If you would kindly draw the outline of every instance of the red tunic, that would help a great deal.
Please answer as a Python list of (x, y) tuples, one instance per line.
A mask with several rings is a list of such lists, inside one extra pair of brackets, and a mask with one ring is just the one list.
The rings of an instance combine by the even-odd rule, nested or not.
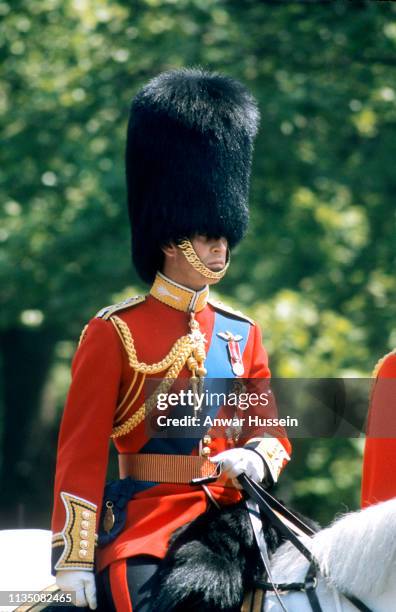
[[(130, 364), (127, 353), (116, 328), (108, 318), (93, 318), (87, 327), (72, 364), (72, 381), (63, 416), (59, 438), (52, 524), (53, 536), (53, 564), (55, 569), (93, 569), (93, 539), (97, 531), (108, 460), (108, 445), (114, 426), (124, 423), (143, 404), (142, 374), (137, 376)], [(170, 534), (179, 526), (195, 518), (207, 508), (207, 495), (202, 487), (172, 484), (157, 484), (137, 494), (129, 502), (125, 529), (113, 542), (97, 550), (96, 563), (99, 571), (114, 560), (145, 553), (159, 557), (164, 556)], [(177, 339), (188, 333), (189, 314), (151, 295), (139, 303), (116, 309), (114, 314), (125, 323), (133, 339), (138, 361), (148, 364), (159, 362), (168, 354)], [(286, 437), (271, 438), (272, 447), (267, 454), (262, 428), (249, 429), (242, 432), (237, 442), (213, 434), (208, 445), (212, 456), (223, 450), (247, 444), (257, 448), (272, 467), (277, 463), (279, 471), (289, 458), (290, 445)], [(247, 325), (248, 333), (243, 354), (244, 378), (268, 378), (270, 373), (258, 326), (252, 322)], [(148, 442), (144, 421), (129, 432), (113, 440), (119, 453), (140, 453)], [(200, 300), (200, 309), (195, 316), (201, 331), (206, 334), (206, 351), (210, 349), (217, 306)], [(214, 498), (222, 504), (233, 503), (240, 499), (239, 491), (229, 486), (214, 484), (209, 487)], [(190, 377), (191, 373), (184, 365), (179, 377)], [(191, 453), (197, 455), (203, 446), (197, 444)], [(228, 316), (244, 319), (243, 315), (234, 313)], [(229, 359), (224, 341), (224, 359)]]
[(376, 378), (372, 392), (369, 413), (367, 433), (364, 454), (362, 484), (362, 506), (364, 507), (396, 496), (396, 354), (394, 350), (382, 360), (375, 372)]

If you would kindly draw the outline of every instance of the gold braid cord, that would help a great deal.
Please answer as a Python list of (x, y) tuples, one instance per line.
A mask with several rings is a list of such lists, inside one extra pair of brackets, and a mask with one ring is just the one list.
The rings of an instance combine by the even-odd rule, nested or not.
[(127, 352), (130, 367), (140, 373), (152, 375), (164, 371), (171, 366), (187, 343), (191, 353), (192, 348), (191, 339), (188, 335), (182, 337), (177, 340), (170, 351), (162, 361), (152, 364), (148, 364), (138, 361), (134, 344), (129, 328), (126, 323), (117, 316), (110, 317), (110, 319), (113, 324), (119, 330), (125, 347)]
[(85, 336), (88, 326), (88, 324), (86, 324), (83, 329), (80, 335), (78, 343), (78, 347), (80, 346)]
[(111, 436), (113, 439), (127, 434), (142, 422), (147, 414), (152, 410), (156, 403), (158, 394), (166, 392), (172, 385), (193, 351), (195, 347), (192, 337), (188, 335), (183, 336), (177, 340), (170, 351), (164, 359), (159, 362), (152, 364), (148, 364), (138, 361), (134, 344), (130, 331), (126, 323), (116, 316), (112, 316), (110, 320), (121, 337), (128, 356), (129, 365), (136, 371), (144, 375), (149, 374), (156, 374), (164, 371), (169, 368), (168, 372), (156, 390), (138, 410), (122, 424), (113, 428)]
[(193, 247), (190, 240), (183, 240), (178, 246), (182, 251), (187, 261), (191, 264), (193, 268), (205, 277), (211, 279), (220, 280), (225, 274), (227, 270), (230, 263), (230, 259), (228, 255), (228, 260), (226, 264), (222, 270), (215, 272), (211, 270), (200, 260)]

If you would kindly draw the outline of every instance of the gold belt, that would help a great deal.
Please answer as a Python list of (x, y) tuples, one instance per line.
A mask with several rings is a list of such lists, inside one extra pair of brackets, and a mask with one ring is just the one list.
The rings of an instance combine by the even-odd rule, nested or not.
[(199, 456), (156, 454), (119, 454), (119, 465), (120, 479), (129, 476), (137, 480), (157, 482), (160, 483), (189, 484), (192, 479), (215, 476), (216, 468), (214, 464), (204, 457)]

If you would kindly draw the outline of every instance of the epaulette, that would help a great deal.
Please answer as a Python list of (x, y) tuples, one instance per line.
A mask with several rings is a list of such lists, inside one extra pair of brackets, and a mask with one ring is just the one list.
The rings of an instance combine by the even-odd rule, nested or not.
[(375, 366), (372, 374), (372, 378), (376, 378), (377, 377), (382, 366), (387, 359), (391, 356), (396, 354), (396, 348), (391, 351), (378, 360), (378, 361)]
[(230, 314), (235, 317), (246, 321), (253, 325), (255, 324), (254, 320), (249, 317), (240, 311), (239, 310), (235, 310), (231, 307), (217, 300), (209, 299), (208, 302), (210, 304), (216, 309), (220, 311), (225, 313)]
[(142, 302), (146, 299), (146, 295), (140, 295), (132, 297), (126, 299), (121, 302), (111, 305), (105, 307), (100, 310), (95, 316), (95, 318), (101, 318), (106, 320), (114, 313), (136, 305)]

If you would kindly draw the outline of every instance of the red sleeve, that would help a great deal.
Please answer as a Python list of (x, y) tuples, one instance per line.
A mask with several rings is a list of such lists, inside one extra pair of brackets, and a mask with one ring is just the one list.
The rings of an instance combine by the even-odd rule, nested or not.
[[(251, 329), (248, 342), (251, 346), (251, 361), (248, 376), (248, 393), (258, 395), (267, 394), (268, 405), (259, 404), (255, 406), (250, 405), (246, 412), (245, 418), (249, 424), (242, 432), (242, 440), (245, 448), (254, 450), (261, 455), (267, 466), (273, 482), (277, 481), (280, 473), (289, 460), (291, 452), (291, 445), (282, 426), (273, 426), (269, 427), (261, 425), (259, 420), (265, 418), (277, 418), (277, 412), (275, 400), (271, 392), (269, 381), (270, 373), (267, 354), (262, 342), (260, 327), (256, 323)], [(250, 422), (250, 418), (258, 420), (258, 424)], [(257, 379), (256, 385), (253, 379)]]
[(88, 325), (72, 363), (72, 380), (65, 407), (59, 434), (52, 520), (53, 542), (53, 569), (93, 569), (94, 551), (96, 532), (107, 468), (109, 440), (112, 429), (113, 419), (118, 397), (122, 365), (122, 360), (119, 340), (111, 323), (101, 319), (93, 319)]
[(391, 353), (380, 362), (376, 379), (371, 394), (368, 418), (367, 433), (364, 452), (362, 480), (362, 506), (364, 507), (396, 496), (396, 379), (396, 353)]

